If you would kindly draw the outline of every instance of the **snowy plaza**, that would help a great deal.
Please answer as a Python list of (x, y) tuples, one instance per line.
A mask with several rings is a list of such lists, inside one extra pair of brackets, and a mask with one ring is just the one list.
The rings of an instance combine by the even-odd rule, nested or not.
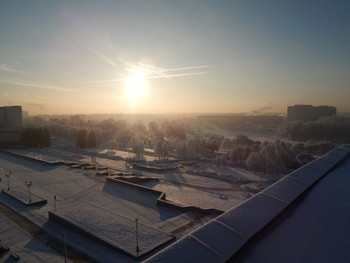
[[(226, 172), (226, 177), (230, 175), (231, 180), (209, 176), (216, 168), (205, 165), (196, 169), (203, 169), (205, 176), (187, 173), (188, 167), (180, 170), (159, 173), (133, 169), (126, 166), (124, 160), (115, 160), (103, 152), (96, 154), (70, 152), (60, 149), (49, 148), (45, 150), (30, 150), (10, 149), (2, 152), (0, 160), (2, 170), (0, 186), (4, 190), (0, 194), (1, 203), (17, 213), (55, 239), (62, 241), (62, 233), (65, 233), (67, 243), (71, 250), (88, 254), (88, 257), (108, 260), (117, 256), (128, 262), (141, 261), (146, 254), (150, 255), (163, 246), (190, 232), (253, 195), (264, 183), (268, 184), (270, 180), (236, 169), (220, 168), (220, 172)], [(100, 176), (103, 169), (109, 177), (122, 178), (123, 182), (115, 183), (106, 180), (106, 176)], [(136, 179), (140, 181), (136, 184), (125, 182)], [(234, 184), (235, 179), (246, 183)], [(156, 193), (161, 193), (163, 200), (159, 201), (161, 197)], [(28, 182), (31, 183), (29, 192)], [(94, 248), (86, 250), (90, 246)], [(137, 221), (137, 231), (135, 221)]]

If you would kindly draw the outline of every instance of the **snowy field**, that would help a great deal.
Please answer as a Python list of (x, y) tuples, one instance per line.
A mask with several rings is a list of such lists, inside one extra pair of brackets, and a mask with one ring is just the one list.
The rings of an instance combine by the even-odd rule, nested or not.
[(188, 172), (193, 171), (191, 172), (200, 175), (209, 175), (214, 174), (219, 177), (226, 178), (230, 178), (234, 181), (253, 181), (257, 182), (270, 181), (275, 181), (280, 179), (283, 175), (276, 176), (275, 174), (272, 174), (260, 172), (255, 172), (238, 167), (225, 166), (225, 167), (221, 166), (217, 167), (216, 165), (209, 163), (201, 163), (191, 167), (186, 171)]
[(233, 139), (235, 136), (240, 135), (245, 135), (251, 139), (255, 141), (269, 141), (273, 142), (277, 139), (278, 139), (277, 135), (272, 133), (264, 133), (266, 134), (249, 131), (241, 130), (228, 130), (220, 129), (207, 128), (203, 129), (203, 132), (216, 134), (221, 135), (228, 139)]
[(244, 191), (205, 191), (198, 189), (177, 184), (166, 182), (148, 182), (141, 185), (143, 185), (166, 193), (166, 198), (172, 202), (186, 206), (195, 206), (200, 207), (205, 209), (209, 209), (213, 208), (223, 210), (221, 211), (226, 211), (245, 200), (251, 195)]
[[(48, 149), (41, 152), (35, 152), (20, 150), (14, 150), (22, 154), (44, 160), (57, 161), (61, 160), (81, 162), (92, 164), (98, 167), (107, 167), (112, 169), (130, 173), (144, 177), (148, 177), (160, 179), (163, 182), (151, 187), (158, 190), (164, 189), (170, 199), (177, 191), (182, 198), (173, 198), (170, 200), (183, 205), (194, 205), (205, 204), (205, 209), (211, 204), (216, 204), (218, 209), (225, 210), (229, 207), (238, 203), (250, 196), (248, 192), (241, 192), (249, 188), (245, 187), (237, 189), (237, 183), (244, 181), (249, 182), (252, 189), (260, 190), (282, 177), (273, 175), (260, 173), (255, 173), (239, 168), (217, 166), (209, 163), (203, 163), (190, 167), (183, 168), (179, 173), (175, 171), (158, 173), (129, 168), (126, 166), (124, 161), (103, 158), (68, 152), (56, 149)], [(99, 180), (93, 176), (97, 172), (94, 170), (90, 171), (84, 171), (77, 169), (77, 173), (82, 173), (94, 180)], [(185, 188), (188, 194), (192, 194), (195, 196), (187, 195), (184, 197), (181, 193)], [(198, 197), (198, 193), (204, 201), (198, 202), (199, 198), (193, 198), (194, 196)], [(60, 196), (59, 200), (63, 200), (66, 196)], [(58, 197), (61, 194), (57, 193)]]
[[(94, 152), (105, 155), (108, 157), (120, 157), (124, 159), (131, 159), (136, 158), (135, 154), (130, 151), (120, 150), (101, 148), (97, 148), (95, 149), (88, 149), (88, 151), (93, 152)], [(153, 154), (153, 152), (148, 149), (147, 150), (142, 159), (146, 161), (151, 161), (159, 159), (149, 154)]]
[[(179, 212), (156, 206), (156, 201), (157, 197), (152, 194), (110, 183), (106, 183), (104, 178), (95, 176), (95, 171), (75, 169), (64, 166), (55, 166), (43, 165), (37, 162), (20, 159), (8, 155), (0, 154), (0, 166), (7, 171), (11, 171), (10, 185), (15, 186), (24, 186), (24, 181), (32, 181), (31, 189), (33, 193), (48, 200), (48, 204), (35, 212), (47, 217), (48, 210), (54, 208), (54, 198), (56, 195), (56, 207), (58, 208), (77, 203), (87, 201), (133, 218), (139, 218), (141, 222), (152, 225), (171, 217), (179, 215)], [(8, 187), (5, 179), (1, 181), (2, 188)]]
[[(280, 139), (278, 136), (276, 134), (272, 133), (261, 133), (249, 131), (241, 130), (228, 130), (218, 129), (206, 128), (202, 130), (204, 131), (203, 132), (216, 134), (221, 135), (228, 139), (233, 139), (235, 136), (240, 135), (245, 135), (251, 139), (255, 141), (259, 141), (262, 142), (266, 141), (270, 142), (274, 142), (278, 139)], [(287, 143), (295, 144), (299, 143), (298, 141), (294, 141), (286, 139), (281, 139), (281, 140), (285, 141)]]

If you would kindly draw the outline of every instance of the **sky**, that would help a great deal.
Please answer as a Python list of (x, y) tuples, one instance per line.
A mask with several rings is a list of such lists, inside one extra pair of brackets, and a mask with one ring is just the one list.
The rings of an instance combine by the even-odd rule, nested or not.
[(34, 0), (30, 1), (12, 0), (0, 0), (0, 106), (21, 105), (30, 115), (43, 114), (141, 113), (189, 113), (286, 112), (287, 105), (304, 104), (337, 106), (338, 112), (350, 112), (350, 1), (346, 0), (216, 0), (162, 0), (66, 0), (56, 1)]

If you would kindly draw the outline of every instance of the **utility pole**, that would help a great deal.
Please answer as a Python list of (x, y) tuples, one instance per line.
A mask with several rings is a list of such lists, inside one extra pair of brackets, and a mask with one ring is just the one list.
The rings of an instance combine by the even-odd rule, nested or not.
[(30, 199), (29, 201), (31, 204), (31, 192), (30, 187), (32, 186), (32, 182), (31, 181), (29, 182), (25, 181), (25, 185), (28, 187), (29, 191), (29, 195)]

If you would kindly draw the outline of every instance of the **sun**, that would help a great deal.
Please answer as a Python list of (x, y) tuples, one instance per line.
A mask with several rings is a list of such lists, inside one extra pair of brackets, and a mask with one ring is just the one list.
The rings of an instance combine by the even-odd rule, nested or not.
[(129, 73), (130, 71), (130, 76), (125, 79), (125, 96), (129, 102), (134, 103), (135, 103), (140, 100), (140, 98), (144, 96), (146, 93), (147, 88), (146, 77), (148, 73), (147, 71), (141, 68), (135, 68), (133, 69), (128, 69)]

